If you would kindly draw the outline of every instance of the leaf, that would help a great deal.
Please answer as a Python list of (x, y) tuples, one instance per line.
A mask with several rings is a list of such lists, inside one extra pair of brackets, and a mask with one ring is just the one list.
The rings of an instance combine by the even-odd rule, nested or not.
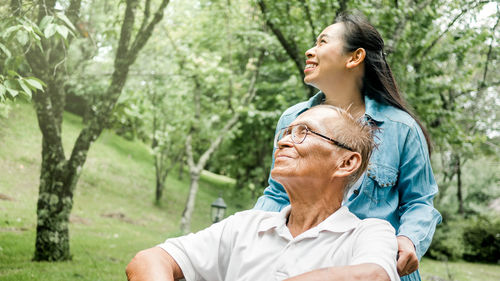
[(12, 57), (11, 56), (11, 53), (7, 47), (1, 43), (0, 44), (0, 50), (1, 50), (5, 53), (8, 58)]
[(8, 71), (7, 69), (7, 74), (12, 77), (15, 77), (20, 75), (15, 71), (10, 69)]
[(0, 97), (3, 97), (5, 94), (6, 93), (6, 89), (4, 85), (0, 84)]
[(58, 33), (65, 39), (67, 39), (68, 34), (68, 30), (69, 31), (67, 27), (62, 25), (57, 25), (56, 28), (57, 33)]
[(9, 37), (11, 34), (12, 33), (20, 28), (22, 26), (16, 25), (18, 26), (13, 26), (8, 28), (3, 32), (2, 37), (5, 38)]
[(18, 84), (17, 81), (12, 79), (9, 79), (4, 81), (4, 84), (7, 89), (11, 88), (12, 89), (16, 89)]
[(42, 30), (44, 30), (48, 24), (52, 22), (53, 20), (53, 16), (45, 16), (41, 21), (39, 25), (39, 28)]
[(4, 84), (8, 93), (9, 93), (12, 98), (16, 97), (18, 94), (18, 90), (16, 90), (18, 82), (17, 84), (16, 81), (12, 80), (6, 80)]
[(75, 27), (71, 22), (64, 14), (60, 13), (59, 14), (58, 12), (57, 17), (60, 19), (66, 23), (66, 24), (72, 31), (76, 31), (76, 28)]
[(32, 88), (37, 89), (43, 91), (44, 91), (43, 86), (45, 86), (45, 84), (40, 80), (34, 77), (28, 77), (30, 78), (25, 78), (24, 81)]
[(44, 31), (45, 38), (47, 38), (47, 39), (54, 35), (56, 32), (56, 25), (51, 23), (49, 24), (48, 25)]
[(37, 45), (41, 52), (43, 52), (43, 48), (40, 41), (36, 41), (36, 45)]
[(30, 100), (32, 96), (32, 92), (31, 89), (24, 83), (26, 82), (20, 79), (19, 81), (18, 79), (18, 83), (23, 91), (19, 92), (23, 94), (25, 94)]
[(33, 27), (30, 25), (25, 24), (24, 26), (23, 24), (23, 29), (29, 33), (30, 33), (34, 32)]
[(29, 39), (27, 32), (23, 31), (20, 31), (16, 34), (16, 38), (19, 43), (23, 46), (26, 45)]

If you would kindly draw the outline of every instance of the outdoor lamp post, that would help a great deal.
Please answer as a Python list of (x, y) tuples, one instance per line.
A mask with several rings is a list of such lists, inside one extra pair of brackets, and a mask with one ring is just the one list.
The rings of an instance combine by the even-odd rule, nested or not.
[(211, 205), (211, 216), (213, 223), (216, 223), (220, 221), (224, 218), (225, 211), (227, 207), (227, 206), (220, 194), (219, 196)]

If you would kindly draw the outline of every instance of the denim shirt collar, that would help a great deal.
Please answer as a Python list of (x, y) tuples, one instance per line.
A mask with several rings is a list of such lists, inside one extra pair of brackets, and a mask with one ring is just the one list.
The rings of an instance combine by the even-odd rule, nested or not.
[[(365, 103), (365, 117), (367, 117), (367, 119), (375, 121), (377, 123), (383, 123), (385, 118), (384, 117), (382, 113), (382, 109), (383, 105), (379, 103), (365, 95), (364, 99)], [(312, 107), (320, 104), (324, 102), (325, 98), (325, 94), (320, 91), (312, 97), (307, 101), (307, 108), (311, 108)]]
[(365, 116), (366, 116), (370, 119), (378, 123), (383, 123), (385, 118), (384, 117), (383, 113), (381, 112), (382, 110), (383, 105), (370, 98), (367, 96), (364, 97), (365, 103)]

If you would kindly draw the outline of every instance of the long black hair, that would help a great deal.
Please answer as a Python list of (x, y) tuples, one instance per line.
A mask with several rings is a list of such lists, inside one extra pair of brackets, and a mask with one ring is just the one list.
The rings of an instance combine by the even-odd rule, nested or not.
[(365, 68), (361, 93), (381, 103), (388, 104), (406, 112), (417, 122), (424, 134), (430, 155), (432, 149), (430, 136), (426, 129), (410, 108), (405, 100), (401, 95), (389, 65), (386, 60), (384, 49), (384, 41), (378, 31), (361, 15), (346, 12), (343, 12), (335, 19), (335, 23), (342, 23), (345, 29), (343, 37), (344, 41), (344, 51), (351, 52), (361, 48), (365, 49), (366, 55), (364, 62)]

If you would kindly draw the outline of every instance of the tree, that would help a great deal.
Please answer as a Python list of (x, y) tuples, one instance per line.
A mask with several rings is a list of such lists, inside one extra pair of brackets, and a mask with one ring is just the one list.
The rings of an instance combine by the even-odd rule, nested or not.
[[(77, 182), (91, 145), (99, 136), (110, 118), (114, 107), (121, 93), (127, 79), (129, 69), (150, 37), (156, 24), (163, 18), (163, 12), (169, 1), (162, 0), (154, 14), (151, 14), (151, 0), (144, 1), (142, 20), (139, 26), (135, 25), (136, 11), (139, 5), (139, 0), (127, 0), (114, 64), (114, 68), (111, 80), (104, 94), (89, 109), (88, 118), (73, 147), (70, 157), (66, 158), (62, 143), (61, 134), (65, 97), (63, 83), (66, 72), (62, 65), (66, 60), (67, 49), (72, 40), (64, 41), (59, 38), (41, 39), (42, 48), (32, 47), (27, 51), (25, 57), (33, 73), (47, 84), (46, 92), (34, 95), (34, 100), (37, 117), (42, 136), (42, 160), (38, 203), (37, 204), (37, 230), (34, 260), (60, 261), (70, 259), (68, 222), (73, 203), (73, 196)], [(54, 0), (38, 2), (32, 15), (36, 20), (37, 25), (42, 26), (45, 33), (59, 32), (57, 26), (50, 25), (56, 14), (68, 19), (68, 25), (78, 26), (82, 0), (71, 0), (62, 10)], [(21, 1), (12, 1), (16, 8), (22, 10)]]
[[(128, 89), (122, 96), (115, 109), (113, 119), (113, 129), (119, 134), (130, 139), (138, 138), (150, 145), (155, 175), (155, 186), (154, 190), (155, 204), (160, 205), (167, 177), (174, 166), (183, 158), (186, 127), (187, 125), (184, 117), (187, 113), (183, 104), (184, 92), (176, 90), (183, 83), (171, 77), (173, 73), (171, 68), (167, 73), (157, 74), (151, 73), (139, 80), (128, 84)], [(154, 62), (148, 62), (150, 69)]]
[[(162, 197), (165, 186), (166, 179), (169, 173), (178, 162), (181, 161), (184, 154), (184, 146), (186, 127), (185, 121), (183, 117), (186, 113), (182, 109), (182, 97), (178, 94), (172, 93), (168, 87), (155, 87), (147, 95), (151, 107), (152, 117), (151, 149), (154, 156), (154, 163), (156, 179), (155, 194), (155, 200), (158, 205)], [(163, 82), (157, 81), (157, 84)]]
[[(181, 230), (187, 233), (190, 229), (191, 215), (195, 205), (195, 201), (200, 175), (212, 155), (219, 147), (224, 137), (231, 133), (237, 124), (242, 110), (246, 107), (255, 95), (257, 78), (264, 53), (260, 48), (255, 37), (262, 35), (255, 31), (256, 27), (248, 24), (248, 19), (252, 14), (252, 8), (244, 1), (228, 1), (226, 2), (202, 2), (200, 8), (191, 17), (196, 20), (189, 20), (190, 30), (186, 30), (178, 27), (169, 35), (180, 72), (189, 79), (190, 87), (188, 91), (189, 99), (186, 104), (187, 110), (188, 127), (186, 132), (185, 151), (190, 178), (190, 188), (184, 211), (181, 220)], [(206, 36), (203, 32), (210, 29), (210, 36)], [(225, 12), (222, 17), (218, 14), (221, 10)], [(248, 44), (236, 44), (242, 41)]]

